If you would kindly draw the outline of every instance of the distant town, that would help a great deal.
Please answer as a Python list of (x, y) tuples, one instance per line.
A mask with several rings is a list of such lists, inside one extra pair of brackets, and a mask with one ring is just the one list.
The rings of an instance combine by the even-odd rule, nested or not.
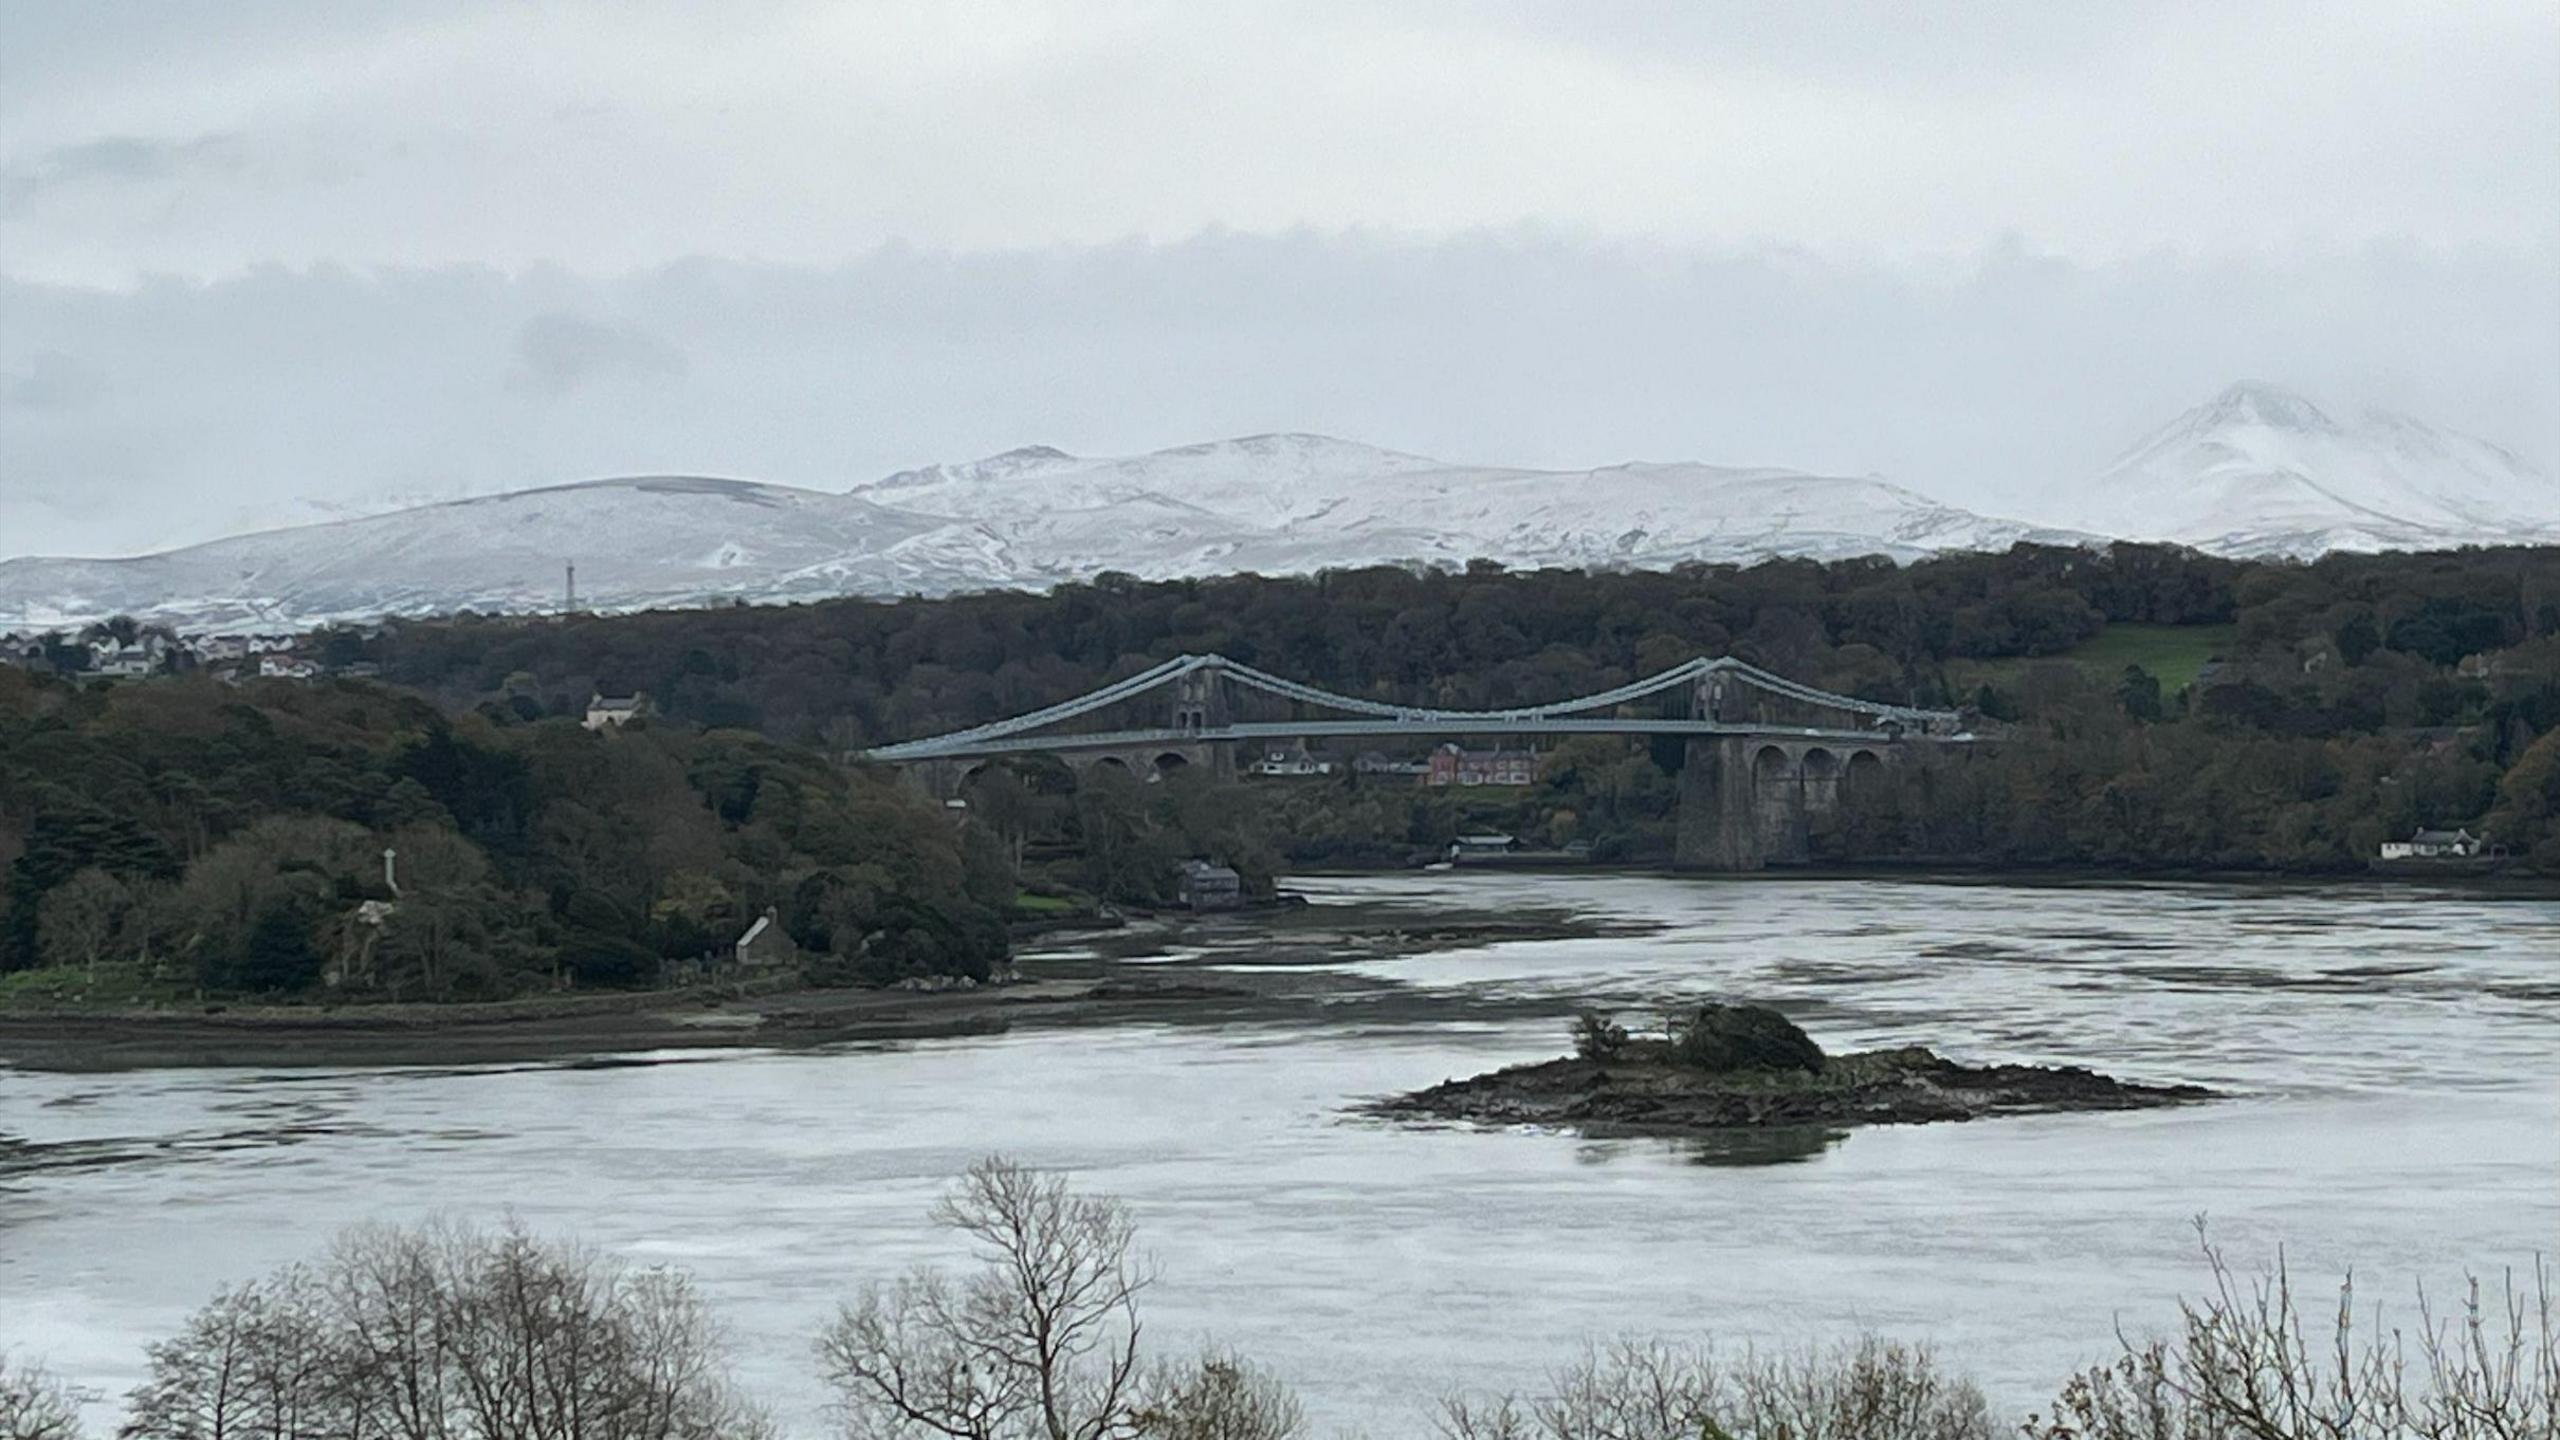
[(0, 633), (0, 664), (51, 674), (118, 680), (201, 672), (229, 681), (252, 679), (312, 680), (328, 676), (371, 679), (379, 674), (378, 666), (362, 657), (360, 645), (380, 632), (364, 629), (306, 633), (182, 634), (171, 628), (119, 618), (68, 630)]

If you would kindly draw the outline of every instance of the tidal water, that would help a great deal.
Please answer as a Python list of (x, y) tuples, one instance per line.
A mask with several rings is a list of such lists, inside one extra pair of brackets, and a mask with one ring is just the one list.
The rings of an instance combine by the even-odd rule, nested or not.
[[(696, 1274), (732, 1330), (742, 1374), (796, 1434), (824, 1433), (807, 1338), (861, 1284), (955, 1253), (925, 1220), (928, 1203), (975, 1156), (1003, 1150), (1129, 1200), (1162, 1276), (1149, 1297), (1149, 1333), (1168, 1346), (1226, 1342), (1283, 1372), (1323, 1424), (1425, 1434), (1431, 1400), (1454, 1388), (1527, 1386), (1587, 1341), (1631, 1332), (1755, 1343), (1819, 1342), (1869, 1330), (1930, 1340), (2012, 1412), (2039, 1407), (2072, 1368), (2110, 1355), (2116, 1329), (2157, 1329), (2204, 1280), (2193, 1222), (2243, 1264), (2284, 1257), (2315, 1294), (2352, 1265), (2362, 1301), (2413, 1319), (2415, 1295), (2560, 1253), (2560, 904), (2381, 889), (2197, 886), (2055, 888), (1903, 882), (1440, 874), (1305, 882), (1316, 905), (1581, 914), (1658, 930), (1293, 965), (1313, 1003), (1274, 1018), (1019, 1030), (996, 1037), (781, 1053), (721, 1052), (642, 1066), (54, 1075), (0, 1070), (0, 1139), (78, 1161), (0, 1172), (0, 1348), (44, 1360), (111, 1401), (136, 1378), (144, 1347), (220, 1286), (313, 1252), (349, 1221), (503, 1215)], [(1576, 1005), (1645, 1009), (1679, 998), (1747, 998), (1781, 1005), (1830, 1049), (1922, 1043), (1958, 1059), (2081, 1063), (2129, 1079), (2203, 1082), (2233, 1098), (2188, 1109), (1884, 1129), (1762, 1150), (1539, 1133), (1401, 1128), (1346, 1115), (1358, 1100), (1559, 1052)], [(1155, 960), (1196, 975), (1267, 967), (1249, 932)]]

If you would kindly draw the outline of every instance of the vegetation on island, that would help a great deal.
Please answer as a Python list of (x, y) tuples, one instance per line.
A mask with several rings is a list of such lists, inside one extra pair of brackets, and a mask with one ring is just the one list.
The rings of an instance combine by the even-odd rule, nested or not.
[(1372, 1112), (1390, 1117), (1570, 1127), (1589, 1134), (1712, 1137), (1737, 1132), (1959, 1121), (2009, 1114), (2147, 1108), (2215, 1098), (2202, 1086), (2132, 1084), (2076, 1067), (1959, 1064), (1918, 1046), (1832, 1056), (1781, 1013), (1763, 1006), (1712, 1003), (1673, 1010), (1656, 1033), (1636, 1034), (1610, 1016), (1586, 1010), (1574, 1020), (1574, 1055), (1447, 1082), (1377, 1103)]
[[(1519, 1390), (1413, 1397), (1414, 1420), (1453, 1440), (1986, 1440), (2016, 1432), (2034, 1440), (2517, 1440), (2560, 1433), (2560, 1333), (2547, 1271), (2486, 1296), (2477, 1284), (2448, 1312), (2419, 1305), (2413, 1321), (2360, 1317), (2351, 1285), (2328, 1316), (2306, 1314), (2283, 1267), (2243, 1279), (2208, 1245), (2211, 1285), (2165, 1336), (2127, 1336), (2107, 1317), (2091, 1316), (2092, 1336), (2117, 1335), (2117, 1356), (2067, 1379), (2049, 1408), (2016, 1428), (1928, 1347), (1869, 1336), (1829, 1346), (1724, 1353), (1684, 1341), (1628, 1339), (1590, 1348)], [(349, 1231), (321, 1258), (224, 1291), (148, 1353), (146, 1376), (126, 1397), (121, 1440), (330, 1440), (350, 1436), (574, 1436), (581, 1440), (756, 1440), (782, 1428), (730, 1378), (730, 1342), (681, 1272), (631, 1269), (585, 1248), (505, 1229), (434, 1224)], [(970, 1169), (934, 1212), (973, 1249), (971, 1268), (874, 1279), (817, 1331), (811, 1354), (847, 1440), (1303, 1440), (1314, 1431), (1286, 1379), (1228, 1350), (1167, 1354), (1149, 1344), (1141, 1311), (1152, 1278), (1125, 1205), (1000, 1158)], [(70, 1390), (29, 1361), (0, 1355), (0, 1438), (78, 1440), (83, 1426)]]

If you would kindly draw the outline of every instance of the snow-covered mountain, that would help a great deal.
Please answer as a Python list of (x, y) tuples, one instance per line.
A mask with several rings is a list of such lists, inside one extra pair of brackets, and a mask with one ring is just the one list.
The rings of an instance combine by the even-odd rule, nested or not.
[(1261, 435), (1120, 458), (1082, 458), (1046, 446), (894, 474), (841, 493), (687, 476), (615, 479), (429, 505), (358, 519), (277, 529), (125, 560), (0, 560), (0, 629), (136, 614), (194, 627), (289, 626), (376, 615), (557, 609), (573, 561), (583, 605), (614, 610), (728, 599), (767, 601), (1047, 585), (1116, 570), (1148, 577), (1489, 558), (1517, 566), (1658, 568), (1684, 561), (1930, 553), (2117, 538), (2164, 539), (2231, 554), (2294, 554), (2560, 538), (2560, 486), (2496, 445), (2389, 415), (2338, 422), (2307, 400), (2267, 385), (2238, 385), (2143, 440), (2087, 491), (2055, 500), (2057, 526), (2044, 529), (1951, 507), (1889, 482), (1776, 469), (1633, 463), (1577, 472), (1459, 465), (1312, 434)]
[(951, 576), (937, 560), (903, 558), (900, 545), (948, 526), (846, 497), (795, 488), (698, 477), (644, 477), (598, 481), (418, 507), (385, 515), (261, 532), (126, 560), (28, 558), (0, 561), (0, 626), (64, 624), (122, 612), (199, 627), (298, 626), (330, 619), (461, 610), (512, 611), (555, 609), (563, 604), (567, 564), (576, 563), (579, 598), (612, 609), (733, 597), (760, 599), (941, 589), (1001, 579), (993, 570)]
[(122, 612), (196, 626), (297, 625), (333, 618), (469, 610), (538, 610), (562, 603), (565, 564), (577, 563), (580, 602), (609, 610), (727, 598), (774, 600), (1050, 584), (1116, 570), (1152, 577), (1245, 570), (1292, 574), (1329, 566), (1490, 558), (1516, 565), (1660, 567), (1681, 561), (1882, 553), (1906, 559), (1945, 549), (2000, 547), (2039, 531), (1949, 507), (1883, 481), (1687, 464), (1633, 464), (1576, 472), (1462, 466), (1316, 435), (1270, 435), (1191, 446), (1131, 458), (1085, 459), (1044, 447), (891, 475), (842, 495), (741, 481), (675, 477), (612, 480), (420, 507), (387, 515), (259, 533), (127, 560), (20, 559), (0, 562), (0, 626), (60, 624)]
[(2030, 528), (1956, 509), (1883, 481), (1689, 464), (1626, 464), (1583, 472), (1461, 466), (1317, 435), (1283, 433), (1189, 446), (1132, 458), (1083, 459), (1045, 448), (1007, 453), (984, 461), (900, 473), (850, 492), (882, 505), (971, 524), (1002, 545), (1006, 569), (1026, 579), (1053, 580), (1114, 569), (1149, 577), (1237, 570), (1290, 573), (1328, 566), (1413, 560), (1458, 562), (1483, 556), (1516, 565), (1658, 567), (1684, 561), (1883, 553), (1906, 559), (1939, 550), (2006, 546)]
[(2100, 476), (2091, 489), (2052, 508), (2073, 527), (2124, 538), (2173, 541), (2224, 554), (2312, 556), (2330, 551), (2435, 548), (2560, 538), (2560, 486), (2525, 460), (2487, 441), (2375, 410), (2341, 422), (2301, 395), (2263, 383), (2242, 382), (2142, 439)]

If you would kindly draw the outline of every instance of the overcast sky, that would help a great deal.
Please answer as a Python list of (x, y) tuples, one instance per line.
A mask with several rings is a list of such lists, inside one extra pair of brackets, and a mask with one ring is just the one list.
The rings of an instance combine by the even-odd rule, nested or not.
[(1568, 464), (1682, 458), (1882, 474), (1958, 502), (2023, 513), (2089, 478), (2137, 434), (2244, 375), (2294, 385), (2339, 408), (2390, 405), (2560, 464), (2560, 11), (2547, 0), (1592, 4), (410, 4), (280, 0), (105, 6), (38, 0), (0, 8), (0, 551), (120, 552), (275, 519), (633, 471), (707, 471), (837, 488), (899, 467), (1037, 443), (1115, 454), (1258, 430), (1317, 430), (1462, 460)]

